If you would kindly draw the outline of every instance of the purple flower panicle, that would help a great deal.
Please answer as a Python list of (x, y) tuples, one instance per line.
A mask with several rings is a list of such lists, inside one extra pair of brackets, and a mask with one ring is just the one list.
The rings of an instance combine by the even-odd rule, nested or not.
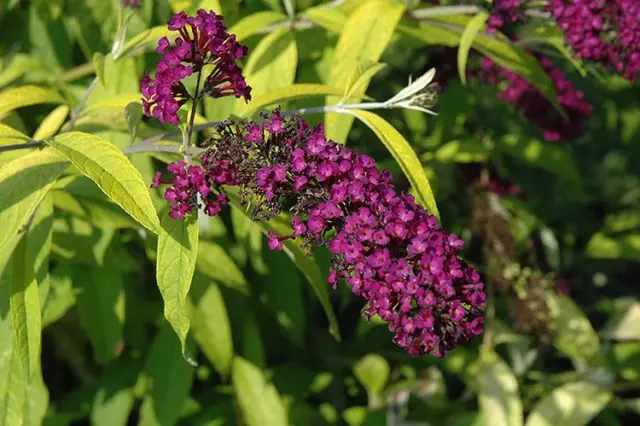
[(573, 140), (581, 136), (584, 132), (586, 122), (593, 112), (593, 107), (585, 100), (583, 92), (576, 89), (566, 77), (563, 71), (546, 58), (542, 57), (538, 59), (543, 68), (553, 81), (559, 102), (566, 112), (566, 117), (560, 114), (546, 97), (526, 79), (506, 69), (499, 66), (487, 58), (483, 58), (480, 73), (480, 77), (490, 84), (496, 86), (503, 82), (507, 84), (500, 94), (500, 99), (515, 106), (521, 111), (523, 115), (542, 129), (544, 138), (549, 141)]
[[(246, 83), (242, 71), (236, 62), (247, 54), (247, 47), (236, 41), (235, 35), (228, 33), (222, 16), (200, 9), (194, 17), (187, 16), (183, 11), (175, 15), (169, 20), (168, 29), (177, 32), (177, 37), (173, 43), (166, 37), (160, 38), (156, 51), (163, 56), (158, 63), (154, 78), (147, 71), (140, 84), (145, 115), (154, 115), (160, 122), (179, 125), (178, 111), (183, 104), (194, 97), (210, 96), (215, 98), (226, 96), (241, 97), (250, 101), (250, 88)], [(213, 68), (205, 78), (201, 91), (191, 96), (182, 81), (191, 75), (203, 72), (206, 65)]]
[(353, 292), (365, 299), (368, 317), (378, 315), (394, 333), (394, 342), (413, 356), (429, 353), (441, 356), (454, 347), (468, 342), (483, 331), (484, 286), (477, 271), (456, 256), (463, 246), (463, 241), (441, 229), (436, 218), (417, 204), (411, 195), (396, 193), (389, 171), (379, 171), (373, 159), (325, 139), (321, 125), (310, 130), (305, 121), (294, 118), (285, 119), (276, 109), (263, 124), (225, 122), (217, 128), (217, 139), (201, 158), (202, 169), (188, 168), (182, 163), (172, 165), (170, 171), (175, 177), (165, 196), (172, 204), (172, 216), (180, 218), (196, 207), (195, 193), (207, 200), (219, 201), (212, 193), (221, 191), (220, 185), (237, 185), (245, 203), (250, 199), (254, 219), (265, 220), (278, 214), (285, 207), (294, 213), (291, 220), (292, 234), (280, 236), (269, 232), (268, 244), (271, 249), (282, 250), (282, 241), (292, 237), (301, 239), (303, 247), (327, 246), (332, 255), (328, 280), (333, 286), (343, 277)]
[(609, 68), (614, 70), (629, 81), (635, 81), (640, 73), (640, 1), (636, 0), (549, 0), (547, 10), (552, 14), (563, 33), (566, 41), (578, 58), (600, 63)]

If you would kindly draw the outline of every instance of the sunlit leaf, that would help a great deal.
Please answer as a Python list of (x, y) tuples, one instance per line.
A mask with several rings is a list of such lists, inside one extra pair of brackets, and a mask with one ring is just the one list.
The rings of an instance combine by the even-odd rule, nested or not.
[(53, 183), (69, 164), (64, 158), (51, 149), (32, 152), (0, 167), (0, 221), (3, 231), (0, 235), (0, 272), (2, 271), (21, 236), (21, 233), (28, 222), (36, 207), (44, 197)]
[(467, 24), (461, 36), (458, 51), (457, 59), (458, 73), (461, 80), (466, 85), (466, 69), (468, 56), (473, 43), (479, 31), (483, 30), (489, 15), (487, 12), (482, 12), (475, 15)]
[(51, 89), (30, 85), (6, 89), (0, 93), (0, 117), (11, 111), (22, 107), (40, 104), (56, 104), (63, 103), (62, 97), (56, 92)]
[(509, 367), (498, 355), (493, 352), (487, 352), (482, 354), (478, 368), (477, 378), (478, 384), (478, 401), (483, 415), (485, 419), (490, 419), (492, 426), (521, 426), (523, 423), (523, 409), (518, 390), (518, 383), (515, 376)]
[(187, 353), (186, 340), (191, 321), (188, 302), (188, 296), (195, 268), (198, 245), (198, 226), (197, 217), (193, 217), (186, 220), (173, 220), (166, 212), (162, 216), (160, 233), (158, 238), (156, 278), (158, 287), (164, 301), (164, 315), (178, 336), (181, 346), (183, 355), (189, 363), (195, 364), (195, 360)]
[(136, 220), (152, 232), (157, 233), (160, 226), (157, 214), (149, 193), (148, 186), (143, 180), (139, 172), (124, 155), (115, 146), (96, 136), (79, 132), (70, 132), (59, 135), (47, 142), (66, 157), (85, 175), (94, 181), (106, 195), (119, 205)]
[(381, 117), (371, 112), (360, 110), (354, 110), (349, 112), (362, 120), (378, 137), (392, 155), (403, 171), (405, 175), (411, 184), (416, 195), (417, 201), (421, 204), (433, 215), (439, 218), (439, 212), (435, 200), (434, 195), (423, 167), (416, 154), (407, 141), (393, 126)]
[(343, 98), (346, 99), (350, 98), (354, 93), (359, 92), (361, 87), (368, 84), (371, 79), (379, 72), (387, 66), (383, 63), (375, 63), (369, 60), (365, 60), (356, 67), (349, 76), (346, 84), (344, 88)]
[(116, 60), (137, 54), (146, 51), (155, 49), (156, 46), (159, 39), (166, 36), (172, 39), (177, 36), (177, 32), (169, 30), (165, 24), (160, 26), (156, 26), (138, 34), (127, 41), (119, 52), (115, 58)]
[(633, 302), (628, 307), (620, 318), (616, 320), (614, 324), (603, 333), (609, 338), (617, 340), (633, 340), (640, 341), (640, 327), (636, 326), (640, 323), (640, 302)]
[(34, 141), (48, 138), (55, 135), (60, 129), (64, 123), (70, 111), (69, 107), (65, 105), (60, 105), (49, 114), (41, 123), (33, 136)]
[(275, 23), (284, 21), (288, 18), (280, 13), (273, 11), (262, 11), (244, 17), (232, 26), (229, 30), (229, 34), (235, 34), (237, 39), (241, 41), (259, 33), (267, 27)]
[(354, 375), (366, 389), (370, 399), (376, 397), (385, 388), (390, 372), (390, 368), (388, 362), (381, 356), (377, 354), (368, 354), (358, 361), (353, 367)]
[[(348, 20), (340, 35), (332, 60), (332, 67), (328, 85), (335, 87), (340, 87), (359, 64), (368, 61), (377, 63), (390, 41), (395, 29), (405, 10), (405, 6), (399, 3), (382, 0), (366, 1), (349, 16)], [(344, 144), (353, 122), (353, 117), (328, 113), (325, 118), (326, 137)], [(369, 81), (363, 81), (359, 90), (354, 93), (355, 99), (366, 91)], [(330, 96), (326, 99), (326, 104), (336, 104), (340, 98)]]
[(347, 17), (342, 13), (334, 9), (327, 8), (326, 6), (319, 6), (315, 7), (309, 8), (302, 12), (304, 16), (316, 24), (334, 33), (340, 33), (343, 29), (347, 21)]
[(240, 409), (247, 426), (286, 426), (288, 425), (286, 412), (279, 395), (275, 387), (267, 382), (261, 370), (254, 365), (244, 359), (236, 356), (233, 361), (232, 371), (233, 385)]
[(609, 259), (623, 259), (633, 261), (640, 261), (640, 234), (635, 233), (623, 234), (615, 237), (609, 236), (599, 232), (593, 235), (589, 241), (586, 248), (586, 255), (592, 258)]
[(525, 426), (585, 426), (606, 406), (613, 397), (612, 393), (590, 382), (581, 381), (579, 382), (567, 383), (555, 389), (536, 404), (527, 419)]
[(29, 141), (30, 139), (27, 135), (5, 124), (0, 123), (0, 146), (4, 145), (15, 144), (20, 144), (18, 143)]

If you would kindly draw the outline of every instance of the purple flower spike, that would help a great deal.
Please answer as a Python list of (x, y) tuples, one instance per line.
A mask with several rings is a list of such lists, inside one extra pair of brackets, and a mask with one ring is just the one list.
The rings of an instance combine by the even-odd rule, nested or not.
[[(140, 84), (145, 115), (156, 117), (160, 122), (179, 125), (178, 111), (184, 103), (195, 97), (210, 96), (215, 98), (229, 96), (242, 97), (247, 101), (251, 99), (251, 88), (247, 85), (241, 70), (235, 62), (247, 55), (247, 48), (236, 41), (235, 35), (228, 33), (222, 16), (200, 9), (195, 17), (189, 17), (183, 12), (174, 15), (169, 22), (168, 28), (178, 33), (173, 44), (166, 36), (159, 40), (157, 50), (162, 56), (156, 68), (154, 77), (147, 71)], [(212, 70), (205, 78), (200, 93), (190, 94), (182, 82), (186, 77), (202, 72), (204, 66), (211, 66)]]
[(264, 117), (267, 121), (263, 127), (253, 123), (227, 121), (217, 128), (217, 137), (201, 159), (205, 176), (226, 176), (221, 182), (211, 178), (211, 184), (239, 185), (244, 204), (252, 206), (252, 216), (258, 220), (266, 220), (278, 214), (284, 206), (290, 207), (293, 213), (291, 224), (293, 231), (290, 235), (279, 236), (270, 231), (267, 245), (274, 250), (282, 250), (282, 240), (289, 238), (300, 239), (303, 247), (326, 246), (332, 254), (331, 265), (327, 279), (333, 287), (343, 277), (353, 292), (364, 299), (368, 318), (378, 315), (395, 335), (393, 341), (413, 356), (431, 353), (439, 357), (457, 346), (465, 344), (482, 332), (485, 297), (484, 286), (476, 270), (456, 257), (464, 244), (458, 237), (441, 229), (436, 218), (415, 202), (412, 196), (395, 192), (390, 172), (378, 170), (373, 158), (352, 151), (324, 138), (321, 125), (309, 130), (307, 123), (295, 117), (285, 119), (278, 110)]

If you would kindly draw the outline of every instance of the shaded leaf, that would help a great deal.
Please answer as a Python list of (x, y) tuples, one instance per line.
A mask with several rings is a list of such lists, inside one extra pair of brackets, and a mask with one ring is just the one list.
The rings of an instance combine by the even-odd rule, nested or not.
[(480, 12), (471, 19), (466, 26), (461, 36), (458, 50), (457, 59), (458, 73), (463, 84), (466, 84), (466, 69), (468, 56), (474, 40), (479, 32), (483, 30), (489, 15), (487, 12)]
[(114, 146), (103, 139), (86, 133), (76, 132), (68, 132), (60, 135), (47, 142), (71, 161), (81, 172), (95, 182), (105, 194), (119, 205), (136, 220), (152, 232), (157, 233), (160, 225), (149, 191), (139, 172), (123, 154)]
[(633, 233), (612, 237), (599, 232), (593, 235), (589, 241), (585, 250), (587, 255), (592, 258), (609, 259), (623, 259), (633, 261), (640, 261), (640, 234)]
[(244, 359), (236, 356), (233, 361), (232, 374), (234, 391), (242, 414), (247, 426), (288, 426), (287, 414), (277, 391), (273, 385), (266, 382), (265, 378), (261, 370), (254, 365)]
[(242, 272), (221, 246), (209, 241), (201, 241), (198, 245), (198, 252), (196, 265), (199, 272), (221, 284), (238, 291), (243, 294), (248, 294), (249, 290), (249, 285)]
[(124, 114), (126, 119), (129, 132), (131, 136), (131, 145), (135, 141), (137, 130), (142, 120), (143, 113), (143, 109), (142, 105), (138, 102), (130, 102), (125, 108)]
[(162, 216), (160, 233), (158, 239), (156, 277), (158, 286), (164, 302), (164, 315), (178, 336), (185, 360), (195, 366), (195, 360), (187, 353), (186, 340), (191, 321), (188, 303), (188, 296), (195, 268), (198, 245), (198, 227), (197, 216), (184, 220), (173, 220), (166, 212)]

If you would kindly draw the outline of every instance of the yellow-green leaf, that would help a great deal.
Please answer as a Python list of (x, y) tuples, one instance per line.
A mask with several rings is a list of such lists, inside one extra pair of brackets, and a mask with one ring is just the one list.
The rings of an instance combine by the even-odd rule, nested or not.
[(286, 20), (288, 18), (281, 13), (273, 11), (262, 11), (244, 17), (236, 23), (229, 29), (229, 33), (236, 35), (237, 40), (243, 40), (257, 34), (265, 28), (272, 24)]
[(307, 9), (303, 12), (304, 16), (313, 22), (329, 31), (336, 33), (340, 33), (346, 24), (347, 20), (346, 16), (337, 10), (328, 8), (325, 6), (318, 6)]
[[(265, 94), (280, 88), (293, 84), (298, 60), (297, 49), (294, 32), (285, 28), (281, 28), (263, 38), (252, 52), (249, 57), (245, 71), (247, 82), (252, 88), (252, 96), (258, 98)], [(238, 100), (236, 106), (236, 115), (244, 115), (249, 106), (242, 100)]]
[(21, 233), (28, 222), (36, 207), (45, 196), (51, 186), (69, 164), (63, 157), (53, 150), (49, 149), (35, 151), (3, 165), (0, 170), (0, 222), (2, 229), (0, 235), (0, 272), (3, 270), (16, 245), (21, 237)]
[(357, 117), (364, 123), (375, 133), (392, 155), (401, 168), (411, 184), (416, 195), (417, 201), (421, 204), (433, 215), (439, 218), (439, 213), (433, 193), (424, 169), (415, 152), (404, 137), (389, 123), (381, 117), (371, 112), (360, 110), (354, 110), (349, 112)]
[(242, 116), (249, 116), (259, 109), (271, 105), (291, 100), (316, 96), (339, 95), (343, 93), (342, 89), (335, 88), (321, 84), (306, 83), (304, 84), (294, 84), (284, 87), (276, 89), (261, 96), (251, 101), (242, 112)]
[(83, 115), (95, 111), (102, 109), (124, 109), (128, 105), (133, 102), (139, 102), (143, 96), (138, 92), (134, 92), (132, 93), (123, 93), (119, 94), (109, 97), (101, 99), (97, 101), (86, 106), (83, 111)]
[(386, 64), (382, 63), (375, 63), (369, 60), (360, 63), (350, 74), (344, 89), (343, 98), (347, 99), (357, 92), (359, 92), (361, 87), (368, 84), (371, 79), (380, 71), (386, 67)]
[(166, 36), (172, 39), (177, 35), (177, 31), (170, 31), (167, 27), (167, 25), (162, 25), (151, 28), (136, 35), (126, 42), (115, 58), (117, 60), (125, 57), (134, 55), (138, 53), (142, 53), (148, 50), (154, 50), (159, 39)]
[(98, 78), (103, 87), (107, 87), (105, 77), (105, 58), (103, 54), (99, 52), (95, 52), (92, 59), (95, 71)]
[(33, 139), (38, 140), (45, 139), (55, 135), (64, 123), (70, 111), (69, 107), (65, 105), (60, 105), (47, 115), (33, 135)]
[(8, 85), (24, 75), (31, 70), (36, 69), (41, 66), (39, 59), (22, 53), (18, 53), (9, 57), (6, 63), (3, 63), (2, 71), (0, 73), (0, 88)]
[(27, 244), (28, 239), (23, 236), (14, 251), (12, 259), (10, 286), (11, 290), (10, 301), (15, 340), (15, 353), (21, 364), (28, 384), (40, 369), (41, 334), (42, 330), (41, 311), (38, 289), (38, 284), (35, 277), (34, 262)]
[(187, 352), (186, 339), (191, 323), (188, 301), (188, 296), (195, 268), (198, 245), (198, 226), (197, 217), (192, 217), (186, 220), (173, 220), (166, 212), (162, 215), (160, 232), (158, 237), (156, 277), (158, 286), (164, 302), (164, 315), (178, 336), (180, 341), (183, 355), (190, 364), (195, 365), (195, 361)]
[(600, 232), (593, 235), (587, 244), (586, 251), (587, 256), (594, 258), (607, 259), (624, 259), (632, 261), (640, 261), (640, 234), (634, 233), (624, 234), (612, 237)]
[[(358, 65), (366, 61), (377, 62), (389, 43), (397, 25), (403, 14), (406, 7), (402, 4), (385, 0), (373, 0), (364, 3), (349, 16), (348, 20), (341, 33), (332, 60), (332, 67), (328, 85), (339, 87), (346, 82), (349, 76)], [(353, 117), (330, 113), (325, 116), (325, 125), (327, 138), (343, 143), (347, 138), (353, 122)], [(359, 90), (354, 93), (355, 98), (366, 91), (369, 81), (364, 81), (361, 85)], [(340, 98), (331, 96), (326, 99), (326, 104), (336, 104)]]
[(377, 354), (368, 354), (361, 359), (354, 365), (353, 370), (355, 376), (365, 388), (369, 396), (370, 400), (380, 394), (386, 385), (390, 372), (390, 367), (385, 358)]
[(234, 357), (232, 370), (233, 386), (242, 416), (247, 426), (288, 426), (287, 415), (283, 403), (275, 387), (267, 382), (261, 370), (250, 362), (240, 357)]
[[(217, 371), (224, 377), (229, 377), (234, 352), (230, 321), (227, 312), (226, 306), (217, 283), (197, 273), (194, 277), (192, 296), (194, 300), (192, 314), (192, 333), (201, 350)], [(195, 291), (201, 293), (196, 299)]]
[(29, 141), (29, 137), (23, 133), (13, 128), (2, 123), (0, 123), (0, 146), (10, 144), (15, 144), (23, 142)]
[(457, 59), (458, 71), (461, 81), (466, 85), (466, 68), (468, 56), (474, 40), (479, 31), (482, 31), (489, 16), (488, 12), (482, 12), (475, 15), (466, 26), (461, 36), (458, 50)]
[(492, 426), (521, 426), (523, 422), (523, 412), (522, 403), (519, 395), (517, 379), (507, 364), (495, 352), (484, 352), (481, 357), (478, 367), (478, 400), (481, 411), (485, 419), (490, 419)]
[(9, 112), (22, 107), (40, 104), (58, 104), (64, 102), (63, 98), (56, 92), (50, 89), (32, 85), (29, 85), (6, 89), (0, 93), (0, 117)]
[(148, 186), (144, 181), (140, 173), (119, 149), (105, 140), (90, 134), (79, 132), (68, 132), (55, 137), (47, 142), (67, 158), (85, 175), (94, 181), (106, 195), (119, 205), (136, 220), (152, 232), (157, 233), (160, 226), (157, 214), (149, 193)]
[(570, 357), (583, 360), (592, 366), (597, 367), (602, 365), (604, 361), (600, 346), (600, 341), (598, 335), (589, 320), (581, 309), (567, 296), (550, 291), (546, 293), (545, 297), (551, 318), (551, 328), (553, 332), (554, 340), (554, 346), (561, 352)]
[(580, 381), (565, 384), (555, 389), (534, 406), (526, 421), (525, 426), (585, 426), (610, 402), (613, 396), (611, 392), (592, 383), (584, 381)]

